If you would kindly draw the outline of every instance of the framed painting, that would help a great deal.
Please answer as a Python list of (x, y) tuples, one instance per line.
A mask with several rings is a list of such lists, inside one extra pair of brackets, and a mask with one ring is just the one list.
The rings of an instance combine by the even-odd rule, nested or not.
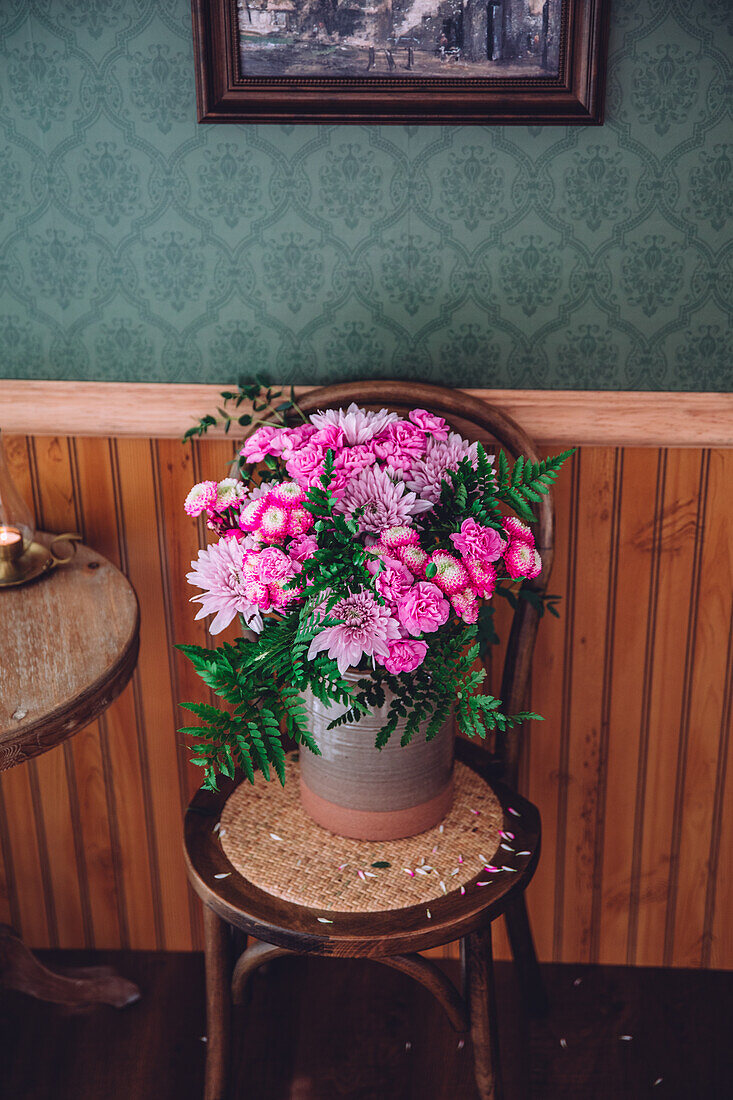
[(602, 122), (609, 0), (192, 0), (199, 122), (338, 122), (355, 123), (598, 124)]

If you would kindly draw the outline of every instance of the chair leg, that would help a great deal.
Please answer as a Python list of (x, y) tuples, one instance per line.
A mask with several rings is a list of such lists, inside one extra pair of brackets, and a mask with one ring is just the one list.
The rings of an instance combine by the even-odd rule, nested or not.
[(529, 1015), (536, 1018), (547, 1014), (549, 1006), (546, 990), (536, 955), (524, 894), (520, 892), (509, 904), (505, 912), (507, 928), (525, 1007)]
[(204, 1100), (226, 1100), (229, 1082), (231, 1045), (231, 944), (228, 924), (207, 906), (203, 906), (204, 919), (207, 1035)]
[(503, 1092), (499, 1056), (496, 1007), (490, 925), (465, 937), (465, 950), (475, 1075), (480, 1100), (502, 1100)]

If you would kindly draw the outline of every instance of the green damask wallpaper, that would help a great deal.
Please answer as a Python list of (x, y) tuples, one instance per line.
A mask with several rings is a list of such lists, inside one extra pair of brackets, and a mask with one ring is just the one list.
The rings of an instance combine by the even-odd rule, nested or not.
[(729, 0), (614, 0), (606, 122), (604, 128), (198, 126), (195, 111), (189, 0), (0, 0), (0, 376), (12, 377), (225, 382), (260, 367), (279, 379), (308, 382), (398, 375), (471, 386), (616, 389), (731, 389), (730, 318), (733, 272), (730, 214), (733, 203), (733, 3)]

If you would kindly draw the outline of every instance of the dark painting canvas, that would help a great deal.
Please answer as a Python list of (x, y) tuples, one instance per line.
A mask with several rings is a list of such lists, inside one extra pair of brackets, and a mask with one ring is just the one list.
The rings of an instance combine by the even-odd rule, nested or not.
[(403, 77), (460, 79), (558, 76), (563, 0), (237, 0), (237, 14), (241, 76), (294, 77)]

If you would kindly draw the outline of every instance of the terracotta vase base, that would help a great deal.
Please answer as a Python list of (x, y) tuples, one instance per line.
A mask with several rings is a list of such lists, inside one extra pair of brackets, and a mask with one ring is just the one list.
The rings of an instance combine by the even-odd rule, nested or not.
[(418, 805), (395, 811), (367, 811), (348, 808), (329, 801), (316, 794), (301, 779), (300, 792), (302, 805), (311, 818), (319, 825), (337, 835), (357, 839), (376, 841), (399, 839), (419, 834), (436, 826), (450, 811), (453, 801), (453, 781), (436, 796)]

